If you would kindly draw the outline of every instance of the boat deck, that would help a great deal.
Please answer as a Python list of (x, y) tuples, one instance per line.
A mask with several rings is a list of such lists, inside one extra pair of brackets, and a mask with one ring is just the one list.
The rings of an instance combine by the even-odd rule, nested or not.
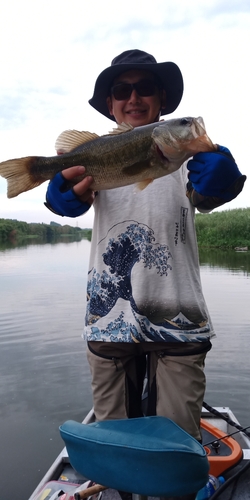
[[(243, 451), (243, 457), (236, 465), (222, 474), (226, 481), (215, 494), (210, 498), (224, 500), (250, 500), (250, 439), (242, 433), (237, 433), (234, 437), (240, 445)], [(29, 500), (40, 500), (39, 490), (41, 494), (41, 487), (50, 482), (58, 481), (63, 491), (69, 491), (70, 483), (81, 485), (88, 480), (75, 471), (70, 464), (66, 448), (64, 448), (32, 495)], [(207, 422), (211, 421), (212, 425), (218, 428), (225, 433), (232, 433), (237, 430), (226, 422), (204, 410), (202, 416)], [(115, 490), (111, 489), (106, 489), (99, 496), (102, 500), (121, 500), (119, 493)], [(221, 413), (229, 416), (238, 423), (235, 417), (228, 408), (217, 408)], [(83, 423), (89, 423), (94, 420), (93, 412), (90, 412)], [(159, 497), (148, 497), (148, 500), (159, 500)], [(138, 500), (142, 497), (138, 495), (134, 495), (134, 500)], [(97, 500), (98, 495), (90, 497)]]
[[(217, 498), (221, 500), (227, 500), (231, 499), (240, 500), (250, 500), (250, 455), (248, 459), (244, 459), (236, 466), (232, 469), (224, 473), (223, 476), (226, 480), (225, 486), (227, 485), (223, 491), (224, 486), (222, 487), (221, 492)], [(86, 479), (79, 475), (71, 468), (70, 464), (65, 463), (64, 468), (62, 472), (62, 476), (66, 477), (70, 477), (72, 482), (76, 482), (81, 485)], [(115, 490), (111, 489), (107, 489), (102, 492), (102, 500), (121, 500), (119, 493)], [(159, 500), (159, 497), (148, 497), (149, 500)], [(229, 479), (231, 482), (230, 484)]]

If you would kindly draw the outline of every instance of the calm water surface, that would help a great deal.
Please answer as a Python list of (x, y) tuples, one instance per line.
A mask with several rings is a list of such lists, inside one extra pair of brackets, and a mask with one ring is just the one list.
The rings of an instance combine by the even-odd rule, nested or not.
[[(67, 419), (82, 420), (92, 405), (89, 369), (86, 359), (85, 344), (81, 337), (84, 321), (84, 306), (90, 242), (83, 240), (79, 242), (50, 244), (34, 244), (21, 247), (0, 249), (0, 470), (0, 500), (26, 500), (63, 446), (57, 427)], [(217, 335), (206, 362), (207, 385), (206, 400), (210, 405), (230, 406), (236, 414), (242, 425), (249, 425), (250, 396), (249, 385), (250, 376), (249, 357), (250, 307), (250, 252), (244, 253), (214, 251), (204, 252), (200, 252), (201, 274), (205, 296), (212, 316)]]

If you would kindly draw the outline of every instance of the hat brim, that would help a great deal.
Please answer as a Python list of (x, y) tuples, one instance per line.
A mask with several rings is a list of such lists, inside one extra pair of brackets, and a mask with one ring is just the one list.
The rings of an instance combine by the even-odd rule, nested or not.
[(115, 118), (109, 114), (106, 100), (108, 96), (113, 82), (116, 77), (122, 73), (133, 69), (137, 69), (145, 71), (149, 71), (156, 75), (160, 80), (166, 93), (166, 106), (161, 111), (161, 115), (170, 114), (177, 108), (181, 100), (183, 93), (183, 80), (181, 72), (178, 66), (172, 62), (166, 62), (162, 63), (138, 64), (135, 63), (115, 65), (107, 68), (98, 76), (95, 85), (93, 97), (88, 101), (90, 105), (103, 115), (115, 122)]

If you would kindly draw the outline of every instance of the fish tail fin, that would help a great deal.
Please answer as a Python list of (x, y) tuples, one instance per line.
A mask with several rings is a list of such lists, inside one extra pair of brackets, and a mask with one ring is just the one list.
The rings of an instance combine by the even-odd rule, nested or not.
[(0, 175), (7, 180), (7, 194), (8, 198), (12, 198), (18, 195), (23, 192), (34, 188), (40, 185), (45, 179), (40, 178), (39, 180), (34, 178), (34, 175), (32, 175), (32, 168), (36, 162), (39, 157), (33, 156), (35, 157), (27, 157), (16, 159), (8, 160), (0, 163)]

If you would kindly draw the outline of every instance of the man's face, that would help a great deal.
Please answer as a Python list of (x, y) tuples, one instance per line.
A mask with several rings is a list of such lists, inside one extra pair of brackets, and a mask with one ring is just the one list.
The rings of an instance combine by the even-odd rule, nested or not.
[[(154, 95), (143, 97), (139, 95), (134, 88), (129, 98), (122, 100), (116, 100), (113, 94), (112, 96), (107, 98), (107, 103), (110, 114), (114, 117), (117, 123), (121, 124), (122, 122), (131, 124), (134, 127), (136, 127), (152, 123), (159, 120), (160, 113), (160, 109), (164, 107), (165, 101), (165, 95), (164, 91), (161, 91), (156, 87)], [(125, 72), (118, 76), (113, 83), (113, 85), (120, 83), (136, 83), (142, 80), (154, 80), (153, 74), (149, 72), (140, 70), (132, 70)]]

